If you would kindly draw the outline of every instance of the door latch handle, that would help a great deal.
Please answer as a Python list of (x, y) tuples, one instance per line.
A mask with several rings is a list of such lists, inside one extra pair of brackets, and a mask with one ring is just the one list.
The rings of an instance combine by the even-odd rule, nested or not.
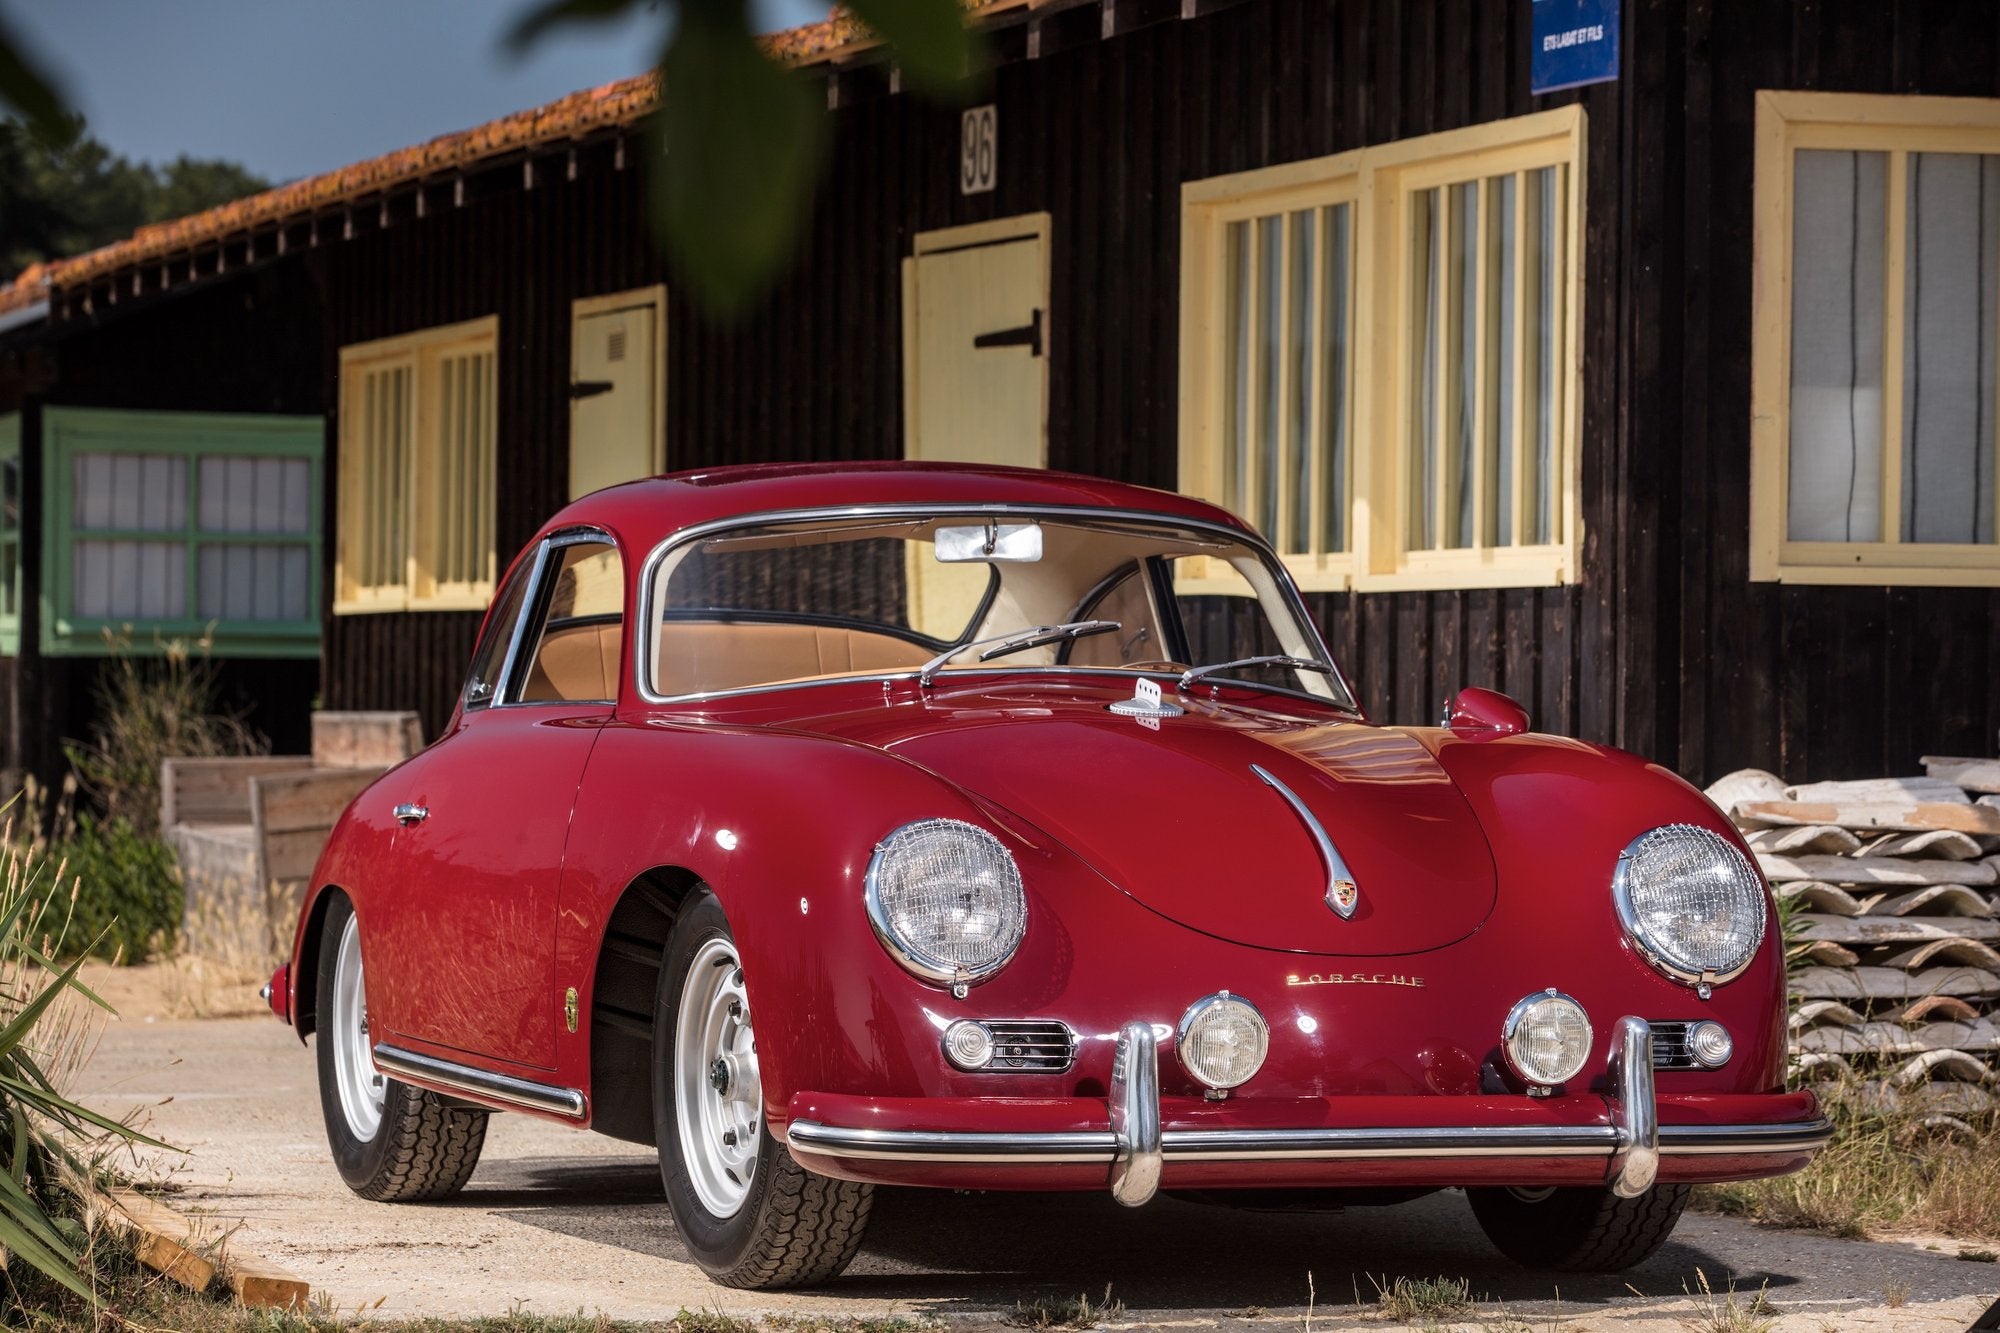
[(1043, 353), (1043, 312), (1039, 309), (1034, 309), (1030, 324), (1014, 328), (978, 335), (973, 338), (973, 346), (977, 349), (1000, 347), (1026, 346), (1031, 357), (1040, 357)]
[(427, 819), (430, 812), (426, 806), (410, 802), (403, 802), (394, 807), (394, 817), (402, 824), (407, 826)]

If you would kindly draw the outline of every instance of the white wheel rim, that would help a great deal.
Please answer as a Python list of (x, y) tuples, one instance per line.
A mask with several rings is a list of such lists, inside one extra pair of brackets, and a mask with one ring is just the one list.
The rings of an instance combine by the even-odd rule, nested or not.
[(674, 1072), (677, 1133), (688, 1177), (703, 1207), (716, 1218), (734, 1216), (748, 1195), (758, 1157), (762, 1126), (762, 1090), (754, 1037), (741, 966), (731, 941), (714, 937), (701, 945), (688, 971), (677, 1010)]
[(371, 1142), (380, 1128), (386, 1096), (386, 1078), (375, 1069), (371, 1051), (357, 920), (349, 916), (338, 946), (333, 992), (326, 1036), (333, 1044), (335, 1079), (348, 1131), (360, 1142)]

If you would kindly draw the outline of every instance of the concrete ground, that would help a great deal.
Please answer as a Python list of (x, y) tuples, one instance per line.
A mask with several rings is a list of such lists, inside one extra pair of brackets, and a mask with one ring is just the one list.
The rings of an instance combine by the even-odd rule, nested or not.
[(115, 1115), (144, 1107), (151, 1131), (188, 1150), (166, 1173), (181, 1187), (175, 1206), (237, 1225), (231, 1243), (290, 1268), (342, 1311), (402, 1315), (600, 1312), (623, 1319), (667, 1318), (683, 1307), (825, 1316), (937, 1315), (986, 1324), (1035, 1299), (1111, 1293), (1127, 1307), (1107, 1327), (1390, 1328), (1371, 1312), (1377, 1281), (1466, 1277), (1482, 1304), (1446, 1325), (1512, 1329), (1709, 1328), (1685, 1294), (1703, 1272), (1718, 1291), (1735, 1282), (1741, 1306), (1762, 1286), (1786, 1330), (1965, 1329), (2000, 1293), (2000, 1265), (1958, 1260), (1956, 1241), (1868, 1243), (1760, 1228), (1734, 1219), (1690, 1214), (1658, 1256), (1624, 1275), (1555, 1277), (1513, 1268), (1488, 1245), (1457, 1192), (1391, 1208), (1308, 1215), (1246, 1213), (1163, 1199), (1139, 1211), (1121, 1209), (1105, 1195), (1027, 1196), (881, 1190), (865, 1249), (843, 1279), (811, 1293), (747, 1293), (714, 1287), (685, 1256), (662, 1200), (653, 1154), (515, 1114), (494, 1117), (480, 1167), (461, 1197), (436, 1206), (380, 1205), (352, 1197), (332, 1169), (323, 1135), (312, 1053), (270, 1017), (178, 1019), (146, 996), (127, 995), (77, 1086), (89, 1104)]

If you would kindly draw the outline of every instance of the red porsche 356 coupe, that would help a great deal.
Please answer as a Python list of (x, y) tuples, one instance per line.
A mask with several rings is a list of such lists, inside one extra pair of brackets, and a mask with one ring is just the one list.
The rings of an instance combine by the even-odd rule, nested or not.
[(313, 1032), (331, 1154), (349, 1186), (371, 1200), (429, 1200), (459, 1189), (474, 1169), (491, 1109), (526, 1111), (659, 1148), (666, 1197), (687, 1249), (719, 1282), (751, 1288), (815, 1283), (838, 1273), (859, 1247), (875, 1185), (1102, 1191), (1134, 1207), (1165, 1191), (1385, 1201), (1460, 1186), (1493, 1243), (1528, 1265), (1604, 1269), (1634, 1264), (1664, 1242), (1695, 1183), (1779, 1174), (1802, 1167), (1830, 1134), (1810, 1093), (1784, 1088), (1783, 966), (1770, 895), (1732, 826), (1693, 788), (1642, 758), (1526, 731), (1527, 716), (1504, 696), (1468, 688), (1436, 729), (1370, 725), (1267, 544), (1223, 510), (1172, 494), (1047, 472), (897, 464), (734, 468), (632, 483), (584, 498), (557, 514), (513, 564), (486, 619), (457, 710), (440, 739), (356, 799), (322, 856), (270, 1003), (303, 1036)]

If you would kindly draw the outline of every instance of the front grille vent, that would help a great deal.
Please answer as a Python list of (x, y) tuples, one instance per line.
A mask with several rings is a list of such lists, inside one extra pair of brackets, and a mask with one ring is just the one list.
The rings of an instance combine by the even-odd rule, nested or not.
[(1692, 1024), (1687, 1021), (1651, 1021), (1653, 1066), (1657, 1070), (1690, 1070), (1700, 1067), (1689, 1047), (1688, 1033)]
[(1063, 1072), (1069, 1069), (1073, 1061), (1076, 1042), (1073, 1032), (1061, 1020), (1001, 1020), (989, 1019), (980, 1021), (992, 1033), (995, 1045), (994, 1056), (982, 1072)]

